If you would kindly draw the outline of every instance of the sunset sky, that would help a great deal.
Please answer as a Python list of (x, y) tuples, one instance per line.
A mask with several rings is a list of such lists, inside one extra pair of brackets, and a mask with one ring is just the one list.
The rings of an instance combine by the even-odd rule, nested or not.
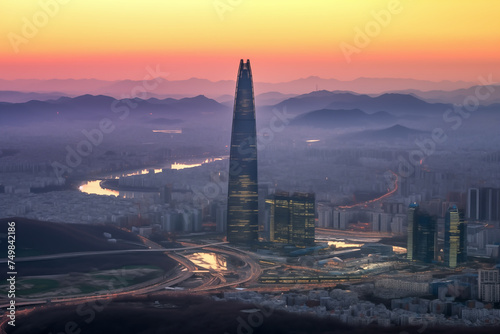
[[(400, 77), (435, 80), (457, 80), (476, 81), (478, 76), (492, 74), (497, 81), (500, 76), (500, 0), (371, 0), (367, 1), (345, 0), (158, 0), (58, 0), (22, 1), (2, 0), (0, 4), (0, 79), (30, 78), (94, 78), (110, 80), (121, 79), (142, 79), (146, 73), (145, 67), (159, 65), (162, 70), (169, 73), (168, 80), (187, 79), (193, 77), (206, 78), (212, 80), (235, 79), (239, 58), (251, 59), (256, 81), (279, 82), (313, 75), (344, 80), (360, 77)], [(372, 27), (367, 45), (356, 45), (356, 29), (364, 30)], [(390, 8), (395, 9), (384, 26), (377, 22), (371, 12), (389, 12)], [(342, 45), (356, 47), (358, 52), (350, 54), (350, 63), (342, 51)]]

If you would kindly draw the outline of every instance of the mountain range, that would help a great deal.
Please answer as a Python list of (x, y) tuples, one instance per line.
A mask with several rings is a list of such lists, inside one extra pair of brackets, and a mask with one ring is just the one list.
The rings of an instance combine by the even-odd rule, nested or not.
[(337, 91), (317, 91), (297, 96), (283, 101), (271, 107), (271, 109), (286, 110), (291, 113), (303, 113), (310, 110), (321, 109), (359, 109), (371, 113), (382, 111), (390, 112), (395, 115), (414, 114), (429, 114), (437, 112), (443, 112), (451, 106), (449, 104), (437, 103), (429, 103), (411, 95), (405, 94), (388, 93), (373, 97), (371, 96), (351, 92)]
[(72, 98), (67, 96), (55, 100), (41, 101), (30, 101), (22, 103), (0, 103), (0, 125), (17, 125), (35, 122), (54, 121), (98, 120), (104, 117), (117, 117), (124, 114), (127, 109), (131, 118), (153, 123), (156, 118), (161, 122), (171, 121), (171, 117), (182, 120), (225, 114), (229, 116), (230, 109), (216, 101), (203, 96), (198, 96), (190, 98), (175, 99), (171, 98), (163, 99), (152, 98), (147, 100), (138, 99), (118, 100), (108, 96), (98, 95), (83, 95)]
[(366, 130), (348, 134), (342, 135), (343, 139), (353, 140), (357, 140), (365, 142), (368, 141), (385, 141), (398, 142), (410, 140), (427, 133), (427, 132), (415, 129), (410, 128), (397, 124), (387, 128), (372, 130)]
[[(59, 92), (69, 95), (80, 95), (89, 93), (95, 95), (108, 95), (119, 99), (131, 95), (136, 91), (143, 91), (145, 87), (154, 87), (150, 90), (146, 89), (148, 96), (143, 98), (156, 97), (161, 97), (177, 95), (188, 96), (204, 95), (213, 98), (226, 94), (230, 95), (234, 94), (235, 81), (231, 80), (211, 81), (206, 79), (192, 78), (185, 80), (168, 80), (168, 78), (155, 78), (147, 81), (139, 80), (128, 80), (108, 81), (96, 79), (54, 79), (50, 80), (28, 79), (8, 80), (0, 79), (0, 90), (9, 91), (48, 93)], [(343, 81), (335, 79), (325, 79), (314, 76), (286, 82), (272, 83), (255, 81), (254, 85), (256, 95), (271, 92), (279, 92), (283, 94), (299, 94), (316, 90), (348, 90), (366, 94), (380, 94), (387, 91), (405, 89), (411, 89), (424, 91), (435, 90), (453, 90), (472, 87), (475, 83), (462, 81), (453, 82), (449, 81), (436, 82), (423, 80), (396, 78), (359, 78), (352, 80)], [(253, 74), (257, 77), (257, 73)]]
[(386, 112), (377, 112), (372, 114), (368, 114), (358, 109), (353, 109), (349, 110), (341, 109), (334, 110), (330, 109), (323, 109), (319, 110), (313, 111), (297, 116), (291, 121), (291, 125), (302, 126), (311, 126), (313, 127), (330, 129), (337, 128), (358, 127), (367, 125), (376, 126), (390, 123), (396, 120), (394, 116)]

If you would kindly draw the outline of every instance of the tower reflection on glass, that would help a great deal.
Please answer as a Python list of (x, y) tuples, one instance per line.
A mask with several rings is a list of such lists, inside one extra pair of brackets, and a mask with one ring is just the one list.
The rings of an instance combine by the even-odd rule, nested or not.
[(227, 223), (227, 239), (230, 243), (243, 244), (249, 244), (258, 240), (258, 193), (257, 158), (256, 125), (254, 96), (252, 74), (249, 60), (245, 63), (242, 59), (240, 62), (236, 86), (231, 139), (228, 196)]

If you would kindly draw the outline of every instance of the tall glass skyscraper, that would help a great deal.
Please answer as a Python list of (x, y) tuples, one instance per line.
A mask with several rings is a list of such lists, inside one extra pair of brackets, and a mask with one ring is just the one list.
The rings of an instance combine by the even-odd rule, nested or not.
[(412, 260), (414, 260), (415, 252), (415, 247), (414, 242), (416, 226), (418, 221), (417, 214), (419, 207), (417, 203), (413, 203), (409, 205), (407, 217), (408, 217), (408, 226), (407, 231), (408, 235), (407, 242), (407, 259)]
[(407, 254), (407, 258), (410, 260), (415, 260), (430, 263), (435, 259), (437, 245), (437, 226), (435, 218), (421, 211), (417, 203), (412, 203), (408, 210), (408, 231)]
[(444, 252), (444, 261), (447, 266), (454, 268), (459, 264), (466, 261), (466, 229), (465, 222), (461, 219), (460, 214), (456, 206), (453, 206), (448, 209), (445, 218)]
[(249, 60), (245, 63), (242, 59), (240, 62), (236, 86), (235, 100), (233, 116), (230, 155), (227, 220), (227, 240), (232, 243), (247, 244), (258, 241), (258, 190), (257, 157), (256, 125), (254, 95), (252, 74)]
[(294, 193), (290, 195), (286, 192), (278, 192), (265, 201), (269, 204), (270, 216), (270, 241), (291, 244), (304, 247), (314, 245), (315, 239), (315, 193)]

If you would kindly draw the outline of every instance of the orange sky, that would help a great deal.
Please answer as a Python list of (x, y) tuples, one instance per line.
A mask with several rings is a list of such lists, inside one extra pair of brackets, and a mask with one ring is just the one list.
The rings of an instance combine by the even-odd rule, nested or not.
[[(500, 77), (500, 1), (496, 0), (343, 0), (120, 0), (41, 0), (37, 1), (0, 1), (0, 36), (0, 79), (27, 78), (63, 78), (142, 79), (146, 74), (146, 67), (159, 65), (162, 70), (169, 73), (170, 80), (198, 77), (213, 80), (234, 79), (239, 58), (251, 58), (256, 81), (280, 82), (313, 75), (344, 80), (360, 77), (408, 77), (433, 80), (459, 80), (476, 81), (478, 76), (492, 74), (495, 80)], [(360, 42), (356, 31), (366, 31), (368, 28), (368, 39)], [(383, 13), (384, 22), (377, 22), (373, 12)]]

